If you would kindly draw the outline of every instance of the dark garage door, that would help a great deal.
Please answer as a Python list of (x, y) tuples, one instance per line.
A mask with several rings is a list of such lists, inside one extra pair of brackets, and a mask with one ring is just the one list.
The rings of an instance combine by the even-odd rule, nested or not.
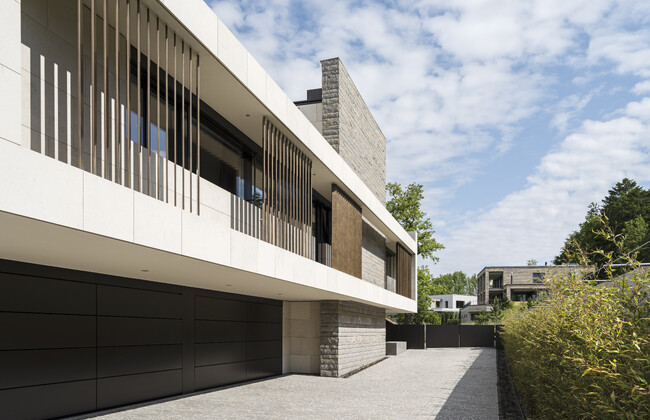
[(0, 417), (16, 419), (56, 417), (98, 410), (258, 378), (280, 374), (282, 349), (282, 302), (162, 284), (0, 260)]

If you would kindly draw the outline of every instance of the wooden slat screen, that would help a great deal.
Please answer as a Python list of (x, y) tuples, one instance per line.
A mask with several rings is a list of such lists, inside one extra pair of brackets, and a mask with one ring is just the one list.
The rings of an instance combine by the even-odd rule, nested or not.
[[(76, 163), (69, 158), (68, 163), (155, 198), (169, 202), (172, 194), (174, 204), (199, 213), (200, 152), (193, 150), (193, 144), (200, 145), (200, 79), (199, 55), (191, 42), (175, 32), (141, 0), (77, 0), (77, 98), (90, 97), (90, 106), (77, 101), (76, 118), (78, 122), (75, 142), (70, 138), (68, 148), (76, 148)], [(177, 156), (177, 144), (183, 156)], [(178, 86), (181, 90), (176, 98)]]
[(332, 267), (338, 270), (359, 278), (362, 276), (362, 218), (361, 207), (357, 204), (338, 187), (334, 184), (332, 187)]
[(396, 263), (397, 267), (396, 274), (396, 293), (411, 299), (414, 298), (413, 289), (412, 261), (413, 257), (405, 248), (398, 243), (396, 249)]
[(310, 259), (312, 252), (311, 241), (312, 232), (311, 207), (312, 198), (311, 177), (311, 160), (269, 121), (265, 118), (263, 122), (263, 187), (264, 193), (262, 209), (262, 239), (270, 243)]

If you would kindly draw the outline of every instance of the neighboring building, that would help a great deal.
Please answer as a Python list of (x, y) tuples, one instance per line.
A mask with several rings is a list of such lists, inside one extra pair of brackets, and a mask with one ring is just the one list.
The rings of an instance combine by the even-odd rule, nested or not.
[(563, 266), (511, 266), (485, 267), (477, 276), (477, 288), (478, 304), (491, 304), (496, 297), (503, 299), (504, 297), (511, 301), (519, 301), (536, 300), (540, 292), (547, 291), (544, 281), (547, 277), (564, 272), (576, 272), (586, 269), (580, 266), (565, 265)]
[(385, 313), (416, 312), (416, 240), (385, 209), (385, 139), (339, 60), (323, 60), (324, 81), (337, 80), (338, 89), (323, 83), (322, 134), (286, 95), (202, 0), (7, 0), (0, 5), (3, 36), (0, 57), (0, 252), (0, 410), (6, 418), (41, 418), (67, 416), (290, 372), (339, 377), (385, 356)]
[(492, 305), (488, 304), (471, 304), (473, 305), (468, 305), (462, 308), (460, 312), (460, 324), (472, 324), (475, 320), (476, 315), (482, 312), (491, 312), (493, 309)]
[(459, 313), (462, 308), (468, 305), (475, 305), (477, 302), (477, 297), (472, 295), (448, 294), (442, 295), (431, 295), (432, 302), (430, 311), (441, 312)]

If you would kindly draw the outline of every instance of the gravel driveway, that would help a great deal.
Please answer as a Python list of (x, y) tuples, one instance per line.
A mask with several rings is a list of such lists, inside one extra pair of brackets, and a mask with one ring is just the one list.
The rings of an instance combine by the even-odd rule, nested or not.
[(399, 356), (389, 358), (346, 379), (341, 379), (292, 374), (192, 395), (133, 406), (93, 417), (103, 419), (243, 419), (409, 419), (428, 418), (451, 419), (498, 419), (497, 375), (496, 370), (496, 350), (492, 348), (443, 348), (423, 350), (409, 350)]

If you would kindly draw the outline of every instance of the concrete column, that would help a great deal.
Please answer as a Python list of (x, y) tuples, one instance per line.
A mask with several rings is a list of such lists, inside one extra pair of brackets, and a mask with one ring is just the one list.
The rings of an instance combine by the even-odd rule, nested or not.
[(291, 302), (285, 301), (283, 305), (283, 373), (320, 374), (320, 342), (321, 326), (320, 313), (321, 309), (320, 302)]

